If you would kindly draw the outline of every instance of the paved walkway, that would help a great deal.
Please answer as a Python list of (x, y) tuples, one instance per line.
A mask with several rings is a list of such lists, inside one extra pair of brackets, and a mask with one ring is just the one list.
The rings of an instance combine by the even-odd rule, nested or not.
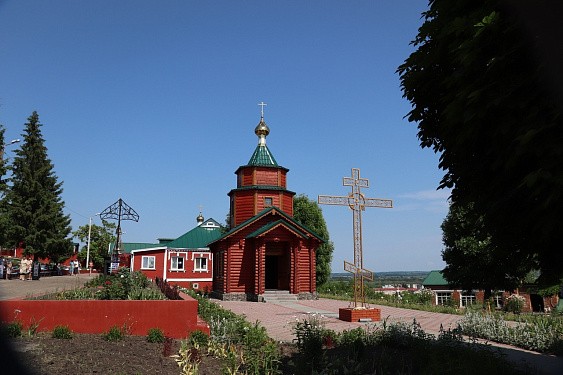
[[(270, 337), (278, 341), (291, 342), (294, 338), (291, 328), (296, 319), (302, 319), (308, 314), (319, 314), (325, 322), (327, 328), (339, 332), (360, 327), (369, 328), (383, 323), (351, 323), (338, 320), (338, 309), (342, 307), (349, 307), (347, 302), (327, 299), (305, 300), (295, 302), (265, 303), (225, 301), (212, 300), (237, 314), (244, 314), (249, 322), (257, 321), (265, 327)], [(22, 281), (18, 280), (0, 280), (0, 300), (19, 298), (76, 288), (96, 275), (82, 274), (78, 276), (62, 276), (44, 277), (39, 280)], [(454, 326), (461, 316), (381, 306), (373, 306), (381, 309), (381, 318), (390, 322), (402, 321), (411, 324), (415, 318), (423, 330), (429, 333), (438, 334), (441, 325), (446, 329)], [(563, 358), (540, 354), (504, 345), (496, 345), (508, 359), (516, 363), (529, 364), (536, 374), (563, 374)]]
[(40, 295), (67, 289), (73, 289), (84, 284), (84, 283), (97, 275), (93, 273), (91, 277), (88, 273), (75, 276), (54, 276), (42, 277), (38, 280), (30, 280), (22, 281), (18, 279), (6, 280), (8, 279), (0, 279), (0, 300), (20, 298), (24, 298), (28, 296)]
[[(338, 320), (338, 309), (349, 307), (349, 302), (328, 299), (304, 300), (295, 302), (265, 303), (226, 301), (212, 300), (237, 314), (244, 314), (249, 322), (259, 321), (266, 329), (270, 337), (278, 341), (291, 342), (295, 337), (291, 331), (292, 324), (297, 319), (302, 319), (308, 314), (318, 314), (322, 316), (327, 328), (339, 332), (360, 327), (368, 329), (383, 323), (358, 323), (345, 322)], [(373, 305), (381, 310), (382, 321), (393, 322), (401, 321), (411, 324), (415, 318), (426, 333), (438, 334), (441, 325), (445, 329), (454, 328), (457, 322), (463, 316)], [(551, 375), (563, 375), (563, 358), (554, 356), (541, 354), (501, 344), (494, 344), (509, 360), (515, 363), (529, 366), (534, 374)]]

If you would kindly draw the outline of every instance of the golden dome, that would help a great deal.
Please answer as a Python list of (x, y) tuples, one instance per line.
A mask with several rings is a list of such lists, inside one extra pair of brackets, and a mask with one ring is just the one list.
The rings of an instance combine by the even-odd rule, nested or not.
[(255, 134), (259, 137), (264, 136), (268, 136), (269, 132), (270, 132), (269, 128), (262, 118), (261, 119), (259, 123), (256, 127), (255, 130)]
[(200, 212), (196, 219), (197, 223), (200, 224), (204, 222), (204, 218), (201, 212)]

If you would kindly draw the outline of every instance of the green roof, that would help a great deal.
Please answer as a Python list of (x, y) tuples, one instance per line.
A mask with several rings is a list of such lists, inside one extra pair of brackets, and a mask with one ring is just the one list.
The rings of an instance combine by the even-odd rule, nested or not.
[(249, 238), (254, 238), (259, 236), (264, 233), (268, 232), (269, 230), (274, 228), (280, 224), (285, 226), (302, 237), (304, 238), (308, 238), (308, 235), (304, 233), (300, 230), (295, 227), (285, 220), (281, 219), (276, 221), (268, 223), (255, 231), (246, 236), (247, 240)]
[(166, 244), (167, 247), (172, 248), (185, 248), (194, 249), (207, 248), (209, 243), (212, 242), (221, 236), (221, 227), (213, 228), (205, 228), (200, 225), (174, 240)]
[[(272, 211), (274, 211), (282, 216), (282, 219), (285, 219), (286, 222), (291, 225), (302, 234), (307, 230), (310, 234), (310, 235), (318, 240), (322, 243), (325, 241), (315, 233), (301, 224), (297, 222), (294, 218), (288, 215), (278, 208), (274, 206), (265, 209), (260, 212), (256, 215), (248, 219), (242, 223), (228, 231), (228, 232), (218, 238), (214, 242), (226, 238), (251, 223), (266, 215)], [(269, 225), (268, 224), (257, 231), (253, 232), (256, 233)], [(310, 237), (308, 234), (306, 237)]]
[(259, 144), (256, 148), (254, 152), (247, 165), (250, 166), (272, 166), (277, 167), (278, 165), (274, 157), (268, 148), (265, 144)]
[[(171, 248), (194, 249), (198, 249), (207, 248), (209, 243), (221, 237), (221, 229), (219, 224), (213, 219), (207, 219), (206, 221), (177, 238), (166, 242), (157, 244), (147, 243), (123, 243), (122, 246), (121, 252), (128, 254), (134, 250), (138, 250), (154, 248)], [(114, 244), (111, 244), (111, 250), (113, 251)]]
[(442, 271), (434, 270), (429, 273), (425, 279), (423, 280), (422, 285), (448, 286), (449, 284), (445, 279), (443, 276)]
[[(146, 243), (122, 243), (121, 253), (129, 254), (134, 250), (163, 247), (164, 246), (160, 244)], [(111, 251), (113, 251), (114, 247), (114, 243), (112, 243), (111, 246)]]

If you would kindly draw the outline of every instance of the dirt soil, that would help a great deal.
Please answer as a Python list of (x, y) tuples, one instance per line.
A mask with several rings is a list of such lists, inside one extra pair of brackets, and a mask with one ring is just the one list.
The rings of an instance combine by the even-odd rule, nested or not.
[[(8, 340), (12, 347), (17, 353), (19, 361), (23, 360), (30, 374), (42, 375), (61, 374), (118, 374), (122, 375), (153, 374), (176, 375), (180, 374), (180, 369), (175, 360), (170, 356), (177, 354), (180, 347), (180, 340), (169, 340), (164, 343), (150, 343), (146, 341), (146, 337), (134, 336), (126, 336), (123, 340), (115, 342), (106, 341), (101, 335), (83, 334), (74, 334), (72, 339), (60, 339), (52, 338), (50, 332), (37, 333), (34, 337), (22, 337)], [(216, 359), (209, 357), (203, 357), (200, 366), (200, 374), (207, 375), (216, 375), (221, 373), (222, 364)]]

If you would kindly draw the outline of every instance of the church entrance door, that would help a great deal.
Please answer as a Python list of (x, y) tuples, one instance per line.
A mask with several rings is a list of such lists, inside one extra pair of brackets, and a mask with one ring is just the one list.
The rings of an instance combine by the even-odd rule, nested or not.
[(268, 289), (289, 290), (290, 268), (289, 243), (281, 242), (270, 242), (266, 244), (265, 265), (265, 288)]

